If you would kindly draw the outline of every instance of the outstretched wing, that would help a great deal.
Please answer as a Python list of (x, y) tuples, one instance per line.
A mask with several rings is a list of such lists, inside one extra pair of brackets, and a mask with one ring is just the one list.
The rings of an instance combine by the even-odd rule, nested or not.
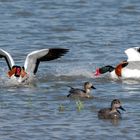
[(126, 50), (125, 51), (126, 55), (128, 56), (128, 60), (126, 61), (140, 61), (140, 47), (133, 47), (135, 48), (130, 48)]
[(43, 49), (35, 51), (32, 52), (27, 55), (24, 66), (25, 67), (25, 71), (30, 74), (36, 74), (36, 73), (38, 69), (39, 63), (43, 61), (48, 61), (53, 60), (59, 58), (64, 55), (64, 54), (68, 52), (68, 49), (58, 48), (52, 48), (48, 49)]
[(10, 71), (13, 65), (14, 65), (14, 61), (10, 54), (2, 49), (0, 49), (0, 58), (4, 58), (5, 59), (9, 69)]

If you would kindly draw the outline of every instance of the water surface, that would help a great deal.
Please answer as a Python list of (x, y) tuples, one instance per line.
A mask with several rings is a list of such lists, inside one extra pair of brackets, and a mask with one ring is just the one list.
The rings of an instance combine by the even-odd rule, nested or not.
[[(140, 42), (140, 0), (107, 0), (58, 0), (27, 0), (0, 0), (0, 48), (4, 49), (10, 53), (18, 65), (23, 65), (27, 54), (32, 51), (45, 48), (61, 47), (70, 49), (69, 53), (60, 59), (45, 63), (41, 63), (35, 80), (32, 84), (24, 86), (13, 86), (7, 82), (6, 73), (8, 69), (4, 60), (0, 60), (0, 78), (2, 79), (0, 83), (0, 106), (1, 110), (0, 117), (0, 139), (5, 140), (30, 140), (63, 139), (68, 140), (72, 139), (77, 140), (93, 139), (108, 140), (116, 139), (117, 140), (139, 140), (140, 136), (140, 104), (139, 100), (140, 96), (140, 81), (136, 80), (114, 81), (105, 76), (98, 78), (92, 77), (92, 72), (98, 67), (109, 64), (114, 66), (123, 60), (127, 59), (124, 50), (131, 47), (139, 46)], [(81, 110), (77, 110), (76, 104), (76, 100), (69, 100), (66, 96), (69, 90), (68, 86), (72, 86), (82, 88), (84, 81), (89, 81), (93, 83), (96, 88), (92, 93), (96, 98), (81, 101), (84, 106)], [(103, 107), (110, 106), (110, 102), (115, 98), (119, 98), (122, 102), (122, 104), (127, 111), (122, 113), (122, 120), (117, 122), (99, 120), (97, 116), (98, 110)], [(62, 106), (64, 107), (64, 111), (58, 110)]]

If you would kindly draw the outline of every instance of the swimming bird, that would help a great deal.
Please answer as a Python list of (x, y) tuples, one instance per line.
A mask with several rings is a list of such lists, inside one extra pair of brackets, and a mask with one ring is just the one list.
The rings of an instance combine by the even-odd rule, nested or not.
[(140, 47), (133, 47), (135, 48), (130, 48), (126, 50), (125, 51), (126, 54), (128, 58), (127, 60), (121, 62), (121, 63), (114, 67), (109, 65), (101, 67), (102, 68), (97, 68), (95, 73), (94, 74), (95, 76), (99, 76), (101, 74), (105, 74), (103, 73), (109, 72), (112, 79), (113, 78), (117, 78), (115, 79), (123, 78), (121, 79), (132, 78), (140, 78)]
[(84, 89), (80, 89), (71, 87), (71, 88), (68, 95), (67, 96), (67, 97), (71, 97), (78, 98), (76, 97), (89, 98), (93, 96), (90, 95), (91, 89), (96, 89), (93, 85), (93, 84), (89, 82), (85, 82), (84, 85)]
[(13, 79), (20, 83), (21, 83), (28, 79), (32, 77), (37, 73), (40, 62), (46, 61), (50, 61), (61, 57), (62, 56), (69, 51), (67, 50), (69, 49), (59, 48), (49, 48), (45, 49), (42, 49), (34, 51), (28, 54), (25, 60), (24, 65), (23, 67), (16, 65), (11, 55), (6, 51), (2, 49), (0, 49), (0, 58), (4, 58), (8, 66), (9, 71), (8, 72), (7, 74), (10, 79)]
[(121, 119), (121, 114), (119, 110), (117, 109), (120, 109), (124, 111), (126, 110), (121, 106), (121, 103), (119, 99), (114, 99), (111, 103), (111, 107), (109, 108), (104, 108), (100, 110), (99, 109), (98, 116), (100, 119)]

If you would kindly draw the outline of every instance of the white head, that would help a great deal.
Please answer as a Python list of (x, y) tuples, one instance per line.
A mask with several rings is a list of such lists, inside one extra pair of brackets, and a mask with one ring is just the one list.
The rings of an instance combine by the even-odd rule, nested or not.
[(90, 93), (91, 89), (96, 89), (93, 85), (93, 84), (89, 82), (85, 82), (84, 84), (84, 88), (86, 92), (86, 93)]

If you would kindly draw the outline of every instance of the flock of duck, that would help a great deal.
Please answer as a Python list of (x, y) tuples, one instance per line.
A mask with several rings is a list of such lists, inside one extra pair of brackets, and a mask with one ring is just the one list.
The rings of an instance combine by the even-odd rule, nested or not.
[[(104, 119), (121, 119), (121, 114), (119, 110), (117, 109), (120, 109), (124, 111), (126, 110), (121, 106), (121, 103), (119, 99), (115, 99), (111, 102), (111, 106), (108, 108), (104, 108), (100, 110), (99, 109), (98, 116), (99, 118)], [(94, 97), (90, 95), (90, 94), (91, 89), (96, 89), (93, 85), (93, 84), (89, 82), (85, 82), (84, 85), (84, 89), (80, 89), (71, 87), (70, 91), (68, 92), (70, 92), (67, 96), (67, 97), (78, 98), (90, 98)]]
[[(0, 49), (0, 58), (4, 58), (7, 64), (9, 70), (7, 73), (7, 77), (8, 75), (9, 79), (13, 80), (19, 83), (23, 83), (30, 79), (31, 79), (36, 75), (40, 62), (46, 61), (50, 61), (59, 58), (65, 54), (69, 51), (68, 49), (60, 48), (51, 48), (47, 49), (43, 49), (34, 51), (28, 54), (25, 60), (24, 66), (20, 67), (22, 66), (15, 65), (15, 63), (11, 55), (6, 51), (2, 49)], [(140, 48), (138, 47), (133, 47), (135, 48), (130, 48), (124, 51), (128, 57), (128, 60), (123, 61), (115, 67), (109, 65), (98, 68), (94, 74), (97, 78), (100, 74), (105, 74), (103, 73), (109, 72), (111, 77), (114, 78), (120, 79), (127, 78), (140, 78)], [(104, 108), (98, 111), (98, 117), (104, 119), (119, 119), (121, 118), (121, 114), (119, 110), (120, 109), (124, 111), (126, 110), (121, 106), (121, 101), (120, 103), (119, 99), (115, 99), (111, 102), (111, 106), (108, 108)], [(85, 82), (84, 84), (84, 88), (83, 89), (73, 88), (72, 86), (67, 97), (75, 98), (91, 98), (92, 96), (90, 95), (91, 89), (96, 89), (93, 85), (93, 84), (89, 82)]]

